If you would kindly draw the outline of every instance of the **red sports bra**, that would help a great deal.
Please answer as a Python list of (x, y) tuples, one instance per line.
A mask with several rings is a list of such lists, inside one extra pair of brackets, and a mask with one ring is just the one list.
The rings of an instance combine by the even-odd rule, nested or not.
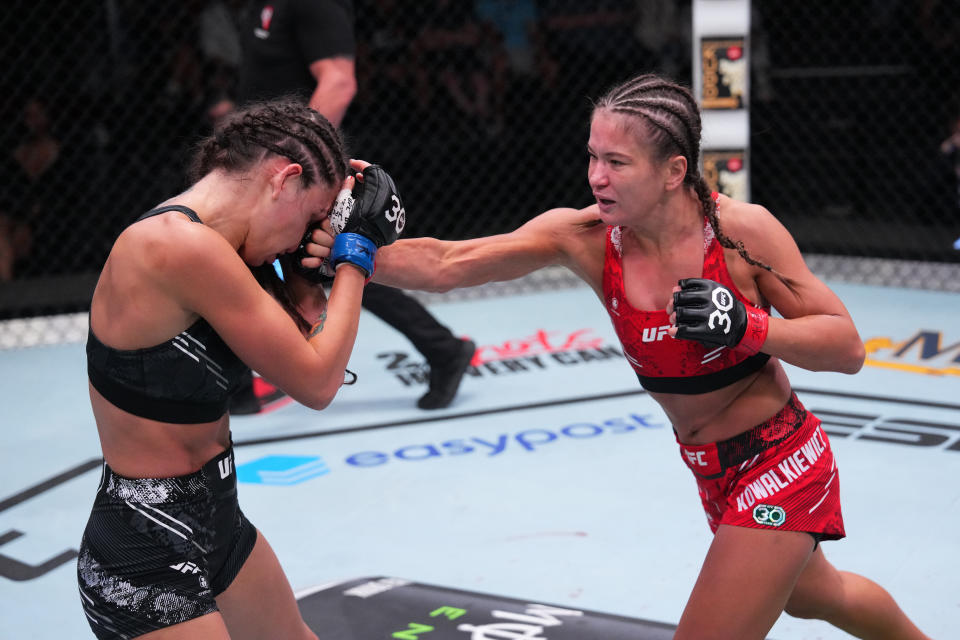
[[(708, 346), (696, 341), (672, 338), (668, 335), (669, 317), (665, 310), (643, 311), (633, 308), (627, 300), (624, 292), (622, 258), (621, 227), (608, 227), (602, 284), (605, 305), (622, 346), (626, 357), (634, 369), (642, 386), (649, 391), (666, 393), (693, 394), (703, 393), (724, 387), (760, 369), (770, 356), (761, 352), (751, 356), (721, 346)], [(713, 228), (704, 218), (704, 256), (702, 277), (716, 281), (724, 285), (743, 303), (756, 306), (738, 290), (728, 272), (722, 247), (714, 236)]]

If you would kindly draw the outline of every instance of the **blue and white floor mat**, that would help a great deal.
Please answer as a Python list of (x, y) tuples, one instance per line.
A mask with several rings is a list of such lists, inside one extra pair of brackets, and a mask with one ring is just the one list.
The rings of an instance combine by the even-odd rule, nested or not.
[[(290, 402), (267, 413), (232, 420), (241, 506), (274, 547), (294, 588), (322, 619), (327, 593), (343, 599), (348, 589), (396, 591), (382, 608), (396, 618), (370, 637), (431, 638), (425, 627), (448, 627), (466, 639), (485, 623), (540, 619), (544, 638), (562, 639), (563, 620), (586, 618), (647, 625), (651, 638), (668, 637), (686, 602), (711, 538), (692, 477), (682, 462), (665, 415), (642, 390), (622, 356), (606, 314), (589, 288), (430, 304), (435, 314), (456, 332), (481, 346), (452, 406), (432, 413), (416, 409), (415, 401), (425, 390), (423, 360), (402, 336), (365, 311), (350, 367), (360, 378), (321, 413)], [(956, 294), (834, 283), (852, 313), (869, 351), (867, 366), (855, 377), (787, 368), (800, 399), (823, 419), (839, 462), (847, 539), (823, 544), (828, 557), (838, 567), (867, 575), (887, 588), (911, 617), (933, 638), (957, 638), (960, 621), (960, 300)], [(83, 343), (0, 351), (0, 410), (3, 438), (0, 473), (0, 638), (91, 638), (78, 598), (75, 555), (99, 478), (99, 448), (88, 400)], [(827, 624), (783, 616), (769, 635), (779, 640), (847, 638)], [(461, 605), (465, 601), (485, 610), (485, 618)]]

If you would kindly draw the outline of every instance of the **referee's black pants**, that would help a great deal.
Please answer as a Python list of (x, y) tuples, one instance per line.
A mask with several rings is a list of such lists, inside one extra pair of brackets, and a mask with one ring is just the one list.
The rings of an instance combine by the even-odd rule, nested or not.
[(405, 336), (429, 363), (442, 363), (449, 358), (456, 357), (461, 349), (461, 342), (447, 327), (443, 325), (416, 299), (402, 290), (371, 282), (366, 285), (363, 295), (362, 306)]

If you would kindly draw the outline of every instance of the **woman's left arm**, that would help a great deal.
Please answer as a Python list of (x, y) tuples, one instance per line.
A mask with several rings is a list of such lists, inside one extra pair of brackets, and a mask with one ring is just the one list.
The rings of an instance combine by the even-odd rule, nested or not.
[(770, 316), (767, 337), (759, 350), (795, 366), (814, 371), (833, 371), (852, 374), (860, 370), (865, 358), (864, 346), (849, 312), (838, 296), (808, 268), (793, 237), (771, 213), (762, 207), (747, 204), (744, 219), (731, 226), (730, 236), (743, 240), (749, 253), (772, 267), (773, 272), (751, 267), (759, 293), (782, 317)]

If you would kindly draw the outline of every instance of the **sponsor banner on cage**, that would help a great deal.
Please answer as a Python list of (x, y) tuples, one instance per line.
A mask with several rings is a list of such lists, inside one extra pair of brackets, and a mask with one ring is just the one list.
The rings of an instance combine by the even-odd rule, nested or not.
[(866, 354), (865, 366), (889, 369), (916, 374), (935, 376), (960, 376), (960, 340), (946, 332), (937, 330), (921, 329), (910, 335), (872, 337), (864, 342)]
[[(624, 359), (623, 351), (618, 343), (610, 343), (591, 328), (584, 328), (571, 331), (557, 331), (540, 328), (531, 334), (508, 339), (498, 344), (479, 344), (465, 376), (475, 378), (482, 378), (528, 374), (554, 368), (593, 364)], [(404, 386), (425, 385), (429, 379), (429, 367), (425, 361), (404, 351), (379, 352), (376, 357), (383, 363), (385, 370)]]
[(746, 151), (742, 149), (703, 150), (703, 172), (704, 178), (711, 189), (738, 200), (749, 201), (748, 186), (748, 173), (746, 165)]
[(710, 37), (701, 39), (702, 89), (702, 109), (740, 109), (745, 107), (746, 89), (749, 73), (746, 52), (746, 40), (742, 37)]

